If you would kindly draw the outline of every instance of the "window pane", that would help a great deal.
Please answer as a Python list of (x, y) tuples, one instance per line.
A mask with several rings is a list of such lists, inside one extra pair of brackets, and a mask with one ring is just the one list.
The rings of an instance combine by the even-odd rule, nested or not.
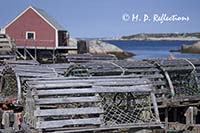
[(34, 39), (35, 37), (34, 38), (34, 33), (27, 33), (27, 39)]

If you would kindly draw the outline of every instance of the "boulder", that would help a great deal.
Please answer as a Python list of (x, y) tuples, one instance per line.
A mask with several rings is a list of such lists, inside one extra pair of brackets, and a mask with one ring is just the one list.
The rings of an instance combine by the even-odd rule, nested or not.
[(69, 40), (69, 46), (77, 46), (77, 39), (70, 37)]
[[(115, 55), (118, 59), (123, 59), (128, 58), (134, 56), (134, 54), (132, 53), (127, 52), (116, 46), (112, 44), (105, 42), (97, 40), (90, 40), (89, 42), (88, 40), (89, 49), (89, 53), (94, 54), (111, 54)], [(77, 39), (73, 38), (70, 38), (69, 42), (69, 46), (77, 46)]]
[(123, 59), (128, 58), (134, 56), (134, 54), (127, 52), (116, 46), (112, 44), (97, 40), (92, 40), (90, 41), (89, 42), (89, 53), (94, 54), (111, 54), (115, 55), (118, 59)]
[(191, 53), (200, 54), (200, 42), (198, 42), (192, 45), (182, 45), (181, 50), (182, 53)]

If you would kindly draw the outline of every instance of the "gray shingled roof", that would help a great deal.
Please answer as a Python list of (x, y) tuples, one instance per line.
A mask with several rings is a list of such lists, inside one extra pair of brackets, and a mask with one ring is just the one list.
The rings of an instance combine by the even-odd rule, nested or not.
[(50, 16), (43, 10), (33, 6), (31, 7), (34, 9), (41, 15), (50, 23), (58, 30), (62, 31), (66, 31), (66, 29), (57, 22), (54, 18)]

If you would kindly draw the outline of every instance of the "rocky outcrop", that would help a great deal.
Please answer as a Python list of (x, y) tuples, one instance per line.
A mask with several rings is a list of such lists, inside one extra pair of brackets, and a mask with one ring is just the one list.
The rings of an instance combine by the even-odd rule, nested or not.
[(77, 39), (70, 37), (69, 42), (69, 46), (77, 46)]
[[(123, 59), (128, 58), (134, 56), (134, 54), (132, 53), (127, 52), (116, 46), (112, 44), (97, 40), (90, 40), (89, 42), (88, 40), (89, 49), (89, 53), (94, 54), (111, 54), (115, 55), (118, 59)], [(73, 38), (70, 38), (69, 42), (69, 46), (77, 46), (77, 39)], [(73, 52), (75, 51), (71, 51)], [(74, 54), (76, 53), (72, 53)]]
[(192, 45), (182, 45), (181, 50), (182, 53), (193, 53), (200, 54), (200, 42), (198, 42)]
[(127, 52), (116, 46), (115, 45), (104, 42), (97, 40), (93, 40), (89, 41), (89, 53), (94, 54), (111, 54), (115, 55), (118, 59), (123, 59), (128, 58), (134, 56), (134, 54)]

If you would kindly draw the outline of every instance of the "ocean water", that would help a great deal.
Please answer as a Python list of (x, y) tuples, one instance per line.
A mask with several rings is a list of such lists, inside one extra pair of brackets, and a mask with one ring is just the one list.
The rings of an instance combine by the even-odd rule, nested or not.
[(105, 41), (107, 42), (115, 45), (129, 52), (136, 54), (137, 55), (132, 58), (139, 59), (147, 59), (152, 58), (150, 59), (161, 58), (168, 58), (170, 54), (171, 54), (177, 58), (200, 58), (200, 54), (191, 54), (176, 52), (170, 52), (170, 50), (176, 50), (180, 49), (183, 44), (191, 45), (196, 42), (194, 41), (124, 41), (108, 40), (110, 41)]

